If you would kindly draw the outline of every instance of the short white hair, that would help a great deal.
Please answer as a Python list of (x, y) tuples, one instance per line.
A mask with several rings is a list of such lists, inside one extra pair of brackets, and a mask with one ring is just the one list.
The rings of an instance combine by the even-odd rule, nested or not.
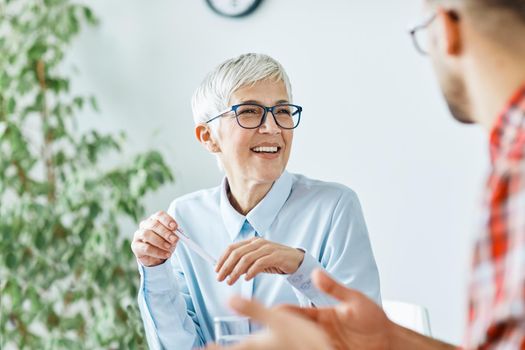
[(290, 81), (283, 67), (278, 61), (267, 55), (255, 53), (248, 53), (226, 60), (209, 73), (195, 92), (192, 99), (192, 111), (195, 124), (205, 123), (210, 119), (216, 116), (227, 108), (232, 95), (236, 91), (240, 88), (254, 84), (260, 81), (269, 79), (273, 81), (283, 81), (285, 85), (288, 95), (288, 100), (292, 103), (292, 94)]

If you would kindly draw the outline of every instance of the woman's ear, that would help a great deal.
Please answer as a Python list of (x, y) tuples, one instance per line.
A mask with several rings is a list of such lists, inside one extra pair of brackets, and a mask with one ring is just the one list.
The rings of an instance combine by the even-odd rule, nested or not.
[(197, 139), (208, 151), (212, 153), (216, 153), (220, 152), (220, 148), (217, 143), (208, 124), (198, 124), (195, 128), (195, 132)]

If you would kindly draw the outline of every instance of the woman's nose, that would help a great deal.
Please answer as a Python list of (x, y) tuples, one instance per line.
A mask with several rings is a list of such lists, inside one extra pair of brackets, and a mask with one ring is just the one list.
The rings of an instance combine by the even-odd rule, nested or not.
[(277, 124), (273, 115), (270, 111), (267, 111), (267, 114), (264, 123), (260, 126), (259, 130), (263, 132), (275, 134), (276, 133), (280, 133), (281, 129)]

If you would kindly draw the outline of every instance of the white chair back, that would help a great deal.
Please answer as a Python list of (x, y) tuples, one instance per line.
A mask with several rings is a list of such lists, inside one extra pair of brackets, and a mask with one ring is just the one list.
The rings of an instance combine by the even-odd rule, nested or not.
[(428, 310), (424, 307), (419, 305), (398, 301), (387, 300), (383, 302), (383, 309), (390, 320), (402, 326), (424, 335), (431, 336), (431, 331)]

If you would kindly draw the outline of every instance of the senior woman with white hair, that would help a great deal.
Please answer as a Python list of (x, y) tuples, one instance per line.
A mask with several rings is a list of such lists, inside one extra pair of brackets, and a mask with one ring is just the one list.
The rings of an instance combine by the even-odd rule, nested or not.
[[(301, 175), (287, 173), (286, 167), (291, 151), (294, 129), (299, 125), (302, 107), (293, 104), (290, 82), (282, 66), (269, 56), (258, 54), (245, 54), (224, 62), (208, 75), (194, 95), (192, 103), (197, 140), (211, 153), (217, 156), (225, 176), (219, 187), (195, 192), (174, 200), (167, 212), (158, 212), (142, 222), (133, 239), (132, 249), (138, 261), (141, 281), (138, 300), (150, 348), (189, 349), (214, 341), (213, 317), (232, 314), (225, 302), (233, 294), (256, 298), (267, 305), (286, 303), (302, 305), (328, 306), (335, 302), (313, 288), (309, 274), (316, 268), (322, 268), (344, 285), (361, 291), (376, 302), (380, 302), (379, 278), (360, 204), (355, 193), (343, 185), (313, 180)], [(176, 228), (182, 229), (189, 237), (212, 256), (220, 257), (214, 267), (187, 246), (174, 234)]]

